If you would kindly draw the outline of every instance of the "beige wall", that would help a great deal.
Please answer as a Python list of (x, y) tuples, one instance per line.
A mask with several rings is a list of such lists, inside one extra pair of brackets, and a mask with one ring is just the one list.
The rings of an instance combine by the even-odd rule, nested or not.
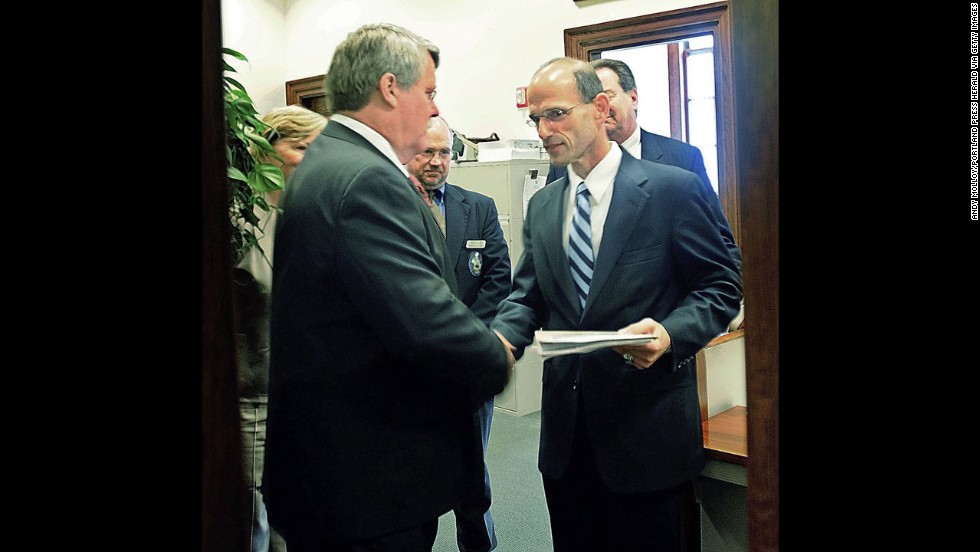
[(467, 136), (483, 137), (495, 132), (503, 139), (537, 139), (535, 132), (524, 124), (524, 114), (515, 107), (515, 88), (526, 85), (535, 69), (550, 58), (564, 55), (563, 29), (711, 3), (703, 0), (587, 0), (577, 3), (570, 0), (222, 0), (223, 46), (238, 50), (251, 60), (249, 65), (231, 60), (238, 72), (235, 76), (246, 88), (261, 113), (285, 102), (285, 81), (325, 73), (335, 46), (351, 31), (365, 23), (386, 21), (411, 29), (436, 43), (442, 51), (440, 67), (437, 72), (437, 107), (453, 128)]

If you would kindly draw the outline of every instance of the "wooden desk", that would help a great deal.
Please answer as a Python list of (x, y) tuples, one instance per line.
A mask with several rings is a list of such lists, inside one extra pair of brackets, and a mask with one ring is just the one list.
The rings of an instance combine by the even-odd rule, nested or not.
[(707, 419), (702, 422), (707, 464), (702, 475), (742, 486), (747, 486), (747, 429), (746, 406), (735, 406)]
[(745, 406), (734, 406), (703, 421), (704, 445), (707, 459), (701, 480), (700, 545), (699, 552), (748, 552), (748, 538), (747, 439), (747, 410)]
[(703, 427), (704, 445), (708, 457), (714, 459), (747, 467), (747, 430), (746, 407), (742, 406), (735, 406), (730, 409), (708, 418), (702, 423)]

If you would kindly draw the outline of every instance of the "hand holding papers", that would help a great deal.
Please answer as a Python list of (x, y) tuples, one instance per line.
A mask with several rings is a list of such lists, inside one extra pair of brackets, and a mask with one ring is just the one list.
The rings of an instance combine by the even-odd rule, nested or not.
[(545, 359), (555, 356), (589, 352), (600, 349), (621, 346), (629, 346), (644, 345), (658, 339), (655, 335), (643, 334), (620, 333), (615, 331), (537, 331), (532, 346), (532, 350), (536, 351)]

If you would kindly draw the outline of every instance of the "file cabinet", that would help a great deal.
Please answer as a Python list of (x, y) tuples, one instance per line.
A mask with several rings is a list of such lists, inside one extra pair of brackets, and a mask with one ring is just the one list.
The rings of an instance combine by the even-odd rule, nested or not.
[[(509, 161), (454, 163), (450, 171), (448, 182), (455, 185), (490, 196), (495, 201), (502, 230), (509, 246), (512, 268), (516, 268), (517, 263), (523, 251), (522, 231), (524, 219), (524, 195), (525, 177), (532, 170), (538, 171), (538, 176), (546, 176), (549, 166), (548, 160), (514, 159)], [(541, 410), (543, 359), (528, 347), (522, 357), (513, 368), (507, 385), (502, 392), (495, 397), (495, 407), (498, 411), (518, 416)]]

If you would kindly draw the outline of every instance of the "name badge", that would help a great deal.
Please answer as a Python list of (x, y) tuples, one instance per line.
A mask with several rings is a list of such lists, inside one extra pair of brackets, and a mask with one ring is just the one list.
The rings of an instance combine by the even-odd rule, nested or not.
[(467, 240), (464, 246), (468, 249), (481, 249), (485, 248), (486, 244), (486, 240)]

